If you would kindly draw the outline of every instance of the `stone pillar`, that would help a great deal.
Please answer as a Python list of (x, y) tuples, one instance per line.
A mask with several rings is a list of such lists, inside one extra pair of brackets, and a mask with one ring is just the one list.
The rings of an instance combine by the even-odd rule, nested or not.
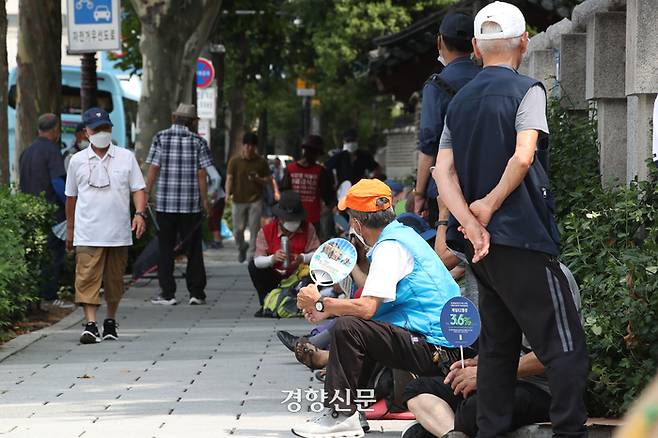
[(528, 67), (528, 75), (542, 82), (550, 96), (550, 94), (552, 89), (554, 88), (556, 75), (556, 62), (554, 53), (552, 49), (547, 49), (545, 50), (536, 50), (531, 52), (529, 56)]
[(600, 146), (600, 170), (603, 183), (609, 185), (615, 181), (626, 182), (627, 162), (627, 109), (624, 82), (625, 73), (626, 21), (626, 12), (599, 12), (594, 15), (587, 26), (586, 99), (596, 100), (598, 131)]
[(658, 9), (656, 5), (656, 0), (627, 0), (626, 40), (626, 94), (628, 98), (628, 154), (627, 179), (631, 180), (636, 176), (641, 179), (646, 179), (648, 174), (645, 161), (651, 157), (651, 133), (653, 105), (658, 88), (658, 25)]
[(640, 94), (628, 96), (628, 112), (627, 110), (628, 124), (627, 175), (627, 180), (630, 181), (637, 177), (641, 180), (646, 180), (648, 177), (648, 169), (646, 160), (650, 158), (652, 154), (652, 128), (653, 106), (656, 98), (656, 94)]
[(563, 99), (563, 105), (575, 110), (586, 110), (588, 106), (585, 96), (586, 58), (586, 33), (561, 34), (560, 45), (560, 72), (559, 79), (561, 87), (561, 95)]

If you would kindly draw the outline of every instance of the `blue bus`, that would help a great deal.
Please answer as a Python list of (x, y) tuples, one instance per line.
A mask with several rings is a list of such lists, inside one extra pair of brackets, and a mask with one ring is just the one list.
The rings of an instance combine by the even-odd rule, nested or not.
[[(122, 147), (132, 148), (134, 145), (137, 122), (137, 113), (139, 97), (139, 87), (130, 87), (127, 81), (119, 80), (114, 73), (105, 71), (97, 71), (98, 87), (97, 97), (99, 106), (107, 110), (113, 123), (113, 142)], [(62, 65), (62, 106), (61, 110), (62, 128), (62, 134), (61, 138), (63, 150), (73, 142), (76, 125), (81, 121), (81, 100), (80, 95), (81, 73), (79, 66), (70, 66)], [(10, 71), (9, 80), (8, 137), (10, 171), (10, 175), (13, 174), (16, 120), (16, 68)]]

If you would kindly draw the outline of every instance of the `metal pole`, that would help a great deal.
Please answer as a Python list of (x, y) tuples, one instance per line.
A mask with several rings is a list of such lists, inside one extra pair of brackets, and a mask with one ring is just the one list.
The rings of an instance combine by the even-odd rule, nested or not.
[(81, 85), (80, 89), (81, 103), (81, 108), (83, 113), (90, 108), (98, 105), (97, 100), (97, 87), (96, 64), (96, 52), (91, 52), (89, 53), (84, 53), (81, 57)]

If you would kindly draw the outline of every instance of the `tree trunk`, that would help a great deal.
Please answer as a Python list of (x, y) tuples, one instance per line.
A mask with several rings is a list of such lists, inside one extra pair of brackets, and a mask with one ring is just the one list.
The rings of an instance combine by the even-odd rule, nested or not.
[(238, 86), (231, 91), (229, 101), (230, 118), (229, 139), (230, 150), (228, 152), (229, 159), (238, 151), (242, 145), (242, 139), (244, 134), (245, 114), (246, 105), (244, 92), (243, 88)]
[(169, 126), (171, 122), (171, 114), (179, 103), (192, 103), (192, 84), (198, 56), (202, 47), (206, 44), (210, 31), (220, 10), (221, 0), (130, 0), (141, 22), (141, 33), (140, 48), (143, 59), (142, 91), (138, 113), (138, 125), (135, 149), (137, 158), (141, 163), (145, 159), (153, 137), (157, 132)]
[(14, 156), (14, 179), (20, 178), (18, 164), (21, 154), (33, 140), (37, 133), (37, 118), (44, 113), (53, 113), (59, 116), (61, 108), (61, 45), (62, 25), (61, 0), (19, 0), (19, 21), (17, 63), (16, 134)]
[(8, 106), (8, 70), (7, 47), (6, 39), (8, 26), (6, 8), (6, 2), (2, 1), (0, 8), (0, 185), (9, 185), (9, 169), (8, 130), (7, 108)]

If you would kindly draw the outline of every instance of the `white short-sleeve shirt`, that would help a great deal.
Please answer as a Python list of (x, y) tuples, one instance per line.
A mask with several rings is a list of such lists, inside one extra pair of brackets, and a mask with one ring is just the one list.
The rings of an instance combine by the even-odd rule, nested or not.
[[(96, 154), (91, 146), (73, 155), (69, 164), (65, 193), (69, 197), (77, 197), (74, 228), (74, 246), (112, 247), (132, 245), (130, 202), (131, 193), (144, 189), (145, 184), (141, 170), (132, 151), (112, 145), (102, 159)], [(104, 173), (106, 169), (109, 180), (109, 186), (100, 188), (101, 184), (90, 185), (90, 176), (92, 171)]]
[(392, 240), (385, 240), (374, 247), (371, 256), (372, 261), (370, 266), (369, 271), (361, 296), (371, 296), (383, 299), (384, 303), (395, 301), (396, 297), (397, 284), (402, 279), (413, 272), (414, 264), (414, 260), (412, 255), (403, 245), (396, 241)]

